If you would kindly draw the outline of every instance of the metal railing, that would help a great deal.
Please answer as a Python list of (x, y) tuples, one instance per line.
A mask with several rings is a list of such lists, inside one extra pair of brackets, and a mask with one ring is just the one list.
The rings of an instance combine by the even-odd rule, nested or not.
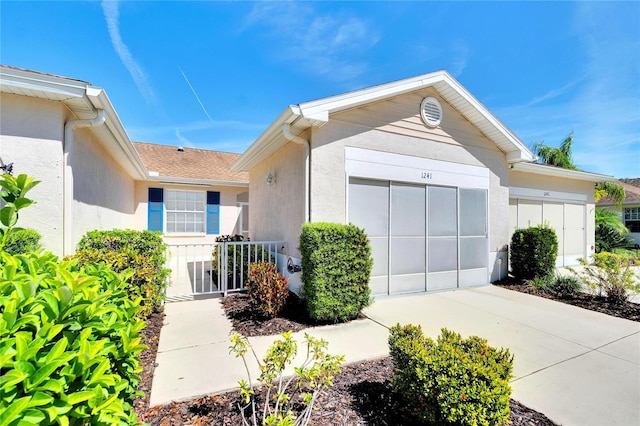
[(250, 264), (256, 262), (265, 261), (276, 264), (279, 271), (286, 267), (286, 243), (282, 241), (257, 241), (173, 244), (167, 244), (167, 267), (171, 269), (171, 273), (166, 290), (167, 301), (190, 300), (201, 296), (224, 295), (244, 289)]

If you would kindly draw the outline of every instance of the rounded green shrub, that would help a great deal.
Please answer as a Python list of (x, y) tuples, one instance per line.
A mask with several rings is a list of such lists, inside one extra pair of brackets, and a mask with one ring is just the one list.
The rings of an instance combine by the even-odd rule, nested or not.
[(92, 265), (102, 262), (109, 265), (115, 272), (132, 271), (127, 280), (127, 288), (133, 298), (138, 297), (142, 298), (140, 314), (143, 318), (147, 317), (162, 304), (165, 296), (166, 281), (170, 271), (165, 267), (166, 257), (166, 246), (160, 233), (150, 231), (122, 230), (107, 230), (105, 231), (91, 231), (83, 236), (73, 257), (77, 259), (81, 266)]
[(371, 303), (369, 282), (373, 263), (369, 241), (364, 230), (355, 226), (329, 223), (304, 223), (300, 237), (300, 249), (302, 257), (302, 293), (307, 302), (309, 315), (312, 319), (325, 321), (342, 322), (357, 318), (363, 309)]
[(476, 336), (463, 339), (459, 334), (443, 328), (436, 342), (429, 338), (425, 338), (420, 327), (412, 325), (402, 326), (398, 324), (390, 329), (389, 346), (395, 370), (392, 379), (392, 386), (406, 401), (419, 421), (442, 425), (446, 424), (453, 425), (485, 426), (503, 424), (507, 421), (510, 413), (510, 388), (509, 381), (512, 376), (513, 358), (508, 349), (496, 349), (488, 345), (486, 340)]
[(516, 230), (512, 236), (510, 250), (510, 261), (512, 272), (515, 278), (524, 279), (533, 279), (537, 277), (549, 276), (553, 274), (558, 251), (558, 241), (555, 231), (550, 227), (543, 225)]
[(289, 281), (278, 272), (276, 265), (265, 262), (259, 262), (250, 264), (247, 282), (245, 286), (248, 294), (251, 305), (263, 315), (270, 318), (276, 317), (284, 306), (289, 293), (288, 289)]
[(23, 254), (36, 251), (42, 248), (40, 243), (41, 237), (40, 233), (33, 229), (25, 228), (14, 228), (9, 233), (3, 250), (9, 254)]
[(8, 425), (27, 424), (50, 425), (103, 425), (136, 423), (136, 416), (132, 409), (133, 399), (139, 394), (137, 390), (140, 370), (138, 354), (147, 347), (140, 344), (141, 336), (140, 331), (146, 324), (137, 318), (140, 300), (132, 301), (126, 291), (125, 276), (114, 272), (103, 265), (80, 268), (75, 260), (60, 261), (52, 253), (17, 255), (0, 254), (0, 407), (0, 423)]

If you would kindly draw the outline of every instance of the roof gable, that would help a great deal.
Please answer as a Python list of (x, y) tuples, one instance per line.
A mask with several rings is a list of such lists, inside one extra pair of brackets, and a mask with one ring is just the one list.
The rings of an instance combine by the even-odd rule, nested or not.
[(436, 90), (442, 98), (458, 111), (466, 119), (475, 126), (504, 152), (509, 162), (528, 161), (534, 160), (534, 155), (519, 138), (512, 133), (504, 124), (445, 70), (431, 73), (308, 102), (289, 106), (262, 134), (245, 152), (233, 166), (234, 170), (248, 170), (260, 161), (276, 151), (288, 142), (279, 137), (283, 125), (291, 125), (293, 129), (299, 133), (313, 126), (321, 126), (330, 120), (330, 115), (367, 104), (430, 87)]

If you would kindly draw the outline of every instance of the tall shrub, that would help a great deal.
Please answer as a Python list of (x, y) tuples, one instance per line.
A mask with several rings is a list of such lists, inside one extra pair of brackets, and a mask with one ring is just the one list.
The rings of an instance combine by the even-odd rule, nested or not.
[(159, 307), (164, 299), (165, 295), (164, 291), (169, 271), (165, 266), (166, 258), (166, 245), (162, 239), (161, 234), (149, 231), (123, 230), (115, 230), (99, 231), (89, 231), (80, 241), (75, 256), (81, 266), (103, 262), (119, 273), (129, 269), (133, 272), (127, 280), (128, 290), (134, 298), (142, 297), (140, 316), (146, 317)]
[(251, 305), (255, 309), (263, 315), (270, 318), (277, 316), (284, 306), (289, 293), (288, 289), (289, 281), (278, 272), (276, 265), (265, 262), (259, 262), (251, 264), (246, 285), (245, 287), (247, 291)]
[(512, 236), (510, 250), (510, 261), (513, 275), (517, 278), (524, 279), (532, 279), (552, 275), (555, 268), (555, 264), (558, 250), (558, 243), (555, 231), (550, 227), (546, 225), (540, 225), (538, 226), (516, 230)]
[(302, 257), (302, 291), (307, 303), (310, 317), (314, 319), (338, 322), (356, 318), (366, 306), (370, 305), (370, 291), (369, 282), (373, 263), (369, 241), (364, 231), (356, 226), (327, 223), (304, 223), (300, 237), (300, 250)]
[(488, 345), (486, 340), (475, 336), (464, 339), (457, 333), (443, 329), (436, 342), (423, 336), (420, 326), (407, 325), (403, 327), (398, 324), (390, 329), (389, 345), (394, 367), (392, 386), (406, 401), (412, 408), (413, 414), (421, 421), (426, 421), (431, 424), (472, 425), (481, 425), (485, 426), (505, 424), (511, 411), (509, 406), (511, 389), (509, 385), (513, 367), (513, 358), (508, 349), (496, 349)]

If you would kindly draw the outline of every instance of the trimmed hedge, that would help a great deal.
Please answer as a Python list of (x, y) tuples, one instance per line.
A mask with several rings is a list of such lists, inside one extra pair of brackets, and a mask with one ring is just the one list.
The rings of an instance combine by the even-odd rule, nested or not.
[(496, 349), (488, 345), (486, 340), (476, 336), (463, 339), (459, 334), (443, 328), (436, 342), (429, 338), (424, 337), (420, 326), (408, 325), (403, 327), (398, 324), (390, 329), (389, 343), (390, 351), (395, 369), (392, 381), (393, 388), (406, 399), (416, 417), (431, 424), (480, 425), (485, 426), (503, 424), (507, 421), (510, 413), (510, 388), (509, 381), (512, 376), (513, 359), (508, 349)]
[(363, 229), (350, 225), (327, 223), (305, 223), (300, 234), (300, 250), (302, 257), (302, 293), (307, 302), (310, 318), (317, 320), (339, 322), (347, 321), (358, 317), (362, 310), (371, 303), (369, 282), (373, 263), (369, 241)]
[(553, 275), (558, 251), (558, 240), (555, 232), (551, 227), (544, 225), (543, 225), (516, 230), (512, 236), (510, 251), (510, 261), (513, 275), (517, 278), (522, 279), (531, 279)]
[(81, 425), (134, 424), (137, 420), (132, 406), (134, 397), (140, 394), (137, 390), (140, 370), (138, 354), (147, 347), (140, 344), (144, 322), (137, 318), (140, 300), (132, 301), (126, 289), (125, 276), (114, 272), (103, 265), (79, 268), (75, 260), (60, 261), (51, 253), (12, 256), (5, 253), (0, 254), (0, 424)]
[(121, 230), (109, 230), (105, 231), (91, 231), (84, 235), (78, 245), (78, 249), (73, 257), (78, 260), (80, 267), (104, 262), (117, 272), (122, 272), (130, 269), (133, 272), (127, 280), (128, 288), (132, 298), (142, 297), (140, 314), (144, 319), (160, 306), (165, 297), (166, 281), (170, 271), (165, 267), (166, 257), (166, 245), (163, 241), (160, 233), (151, 231)]
[(14, 228), (9, 233), (3, 250), (9, 254), (13, 255), (16, 254), (23, 254), (36, 251), (42, 248), (40, 242), (41, 238), (41, 234), (34, 229), (24, 228)]

